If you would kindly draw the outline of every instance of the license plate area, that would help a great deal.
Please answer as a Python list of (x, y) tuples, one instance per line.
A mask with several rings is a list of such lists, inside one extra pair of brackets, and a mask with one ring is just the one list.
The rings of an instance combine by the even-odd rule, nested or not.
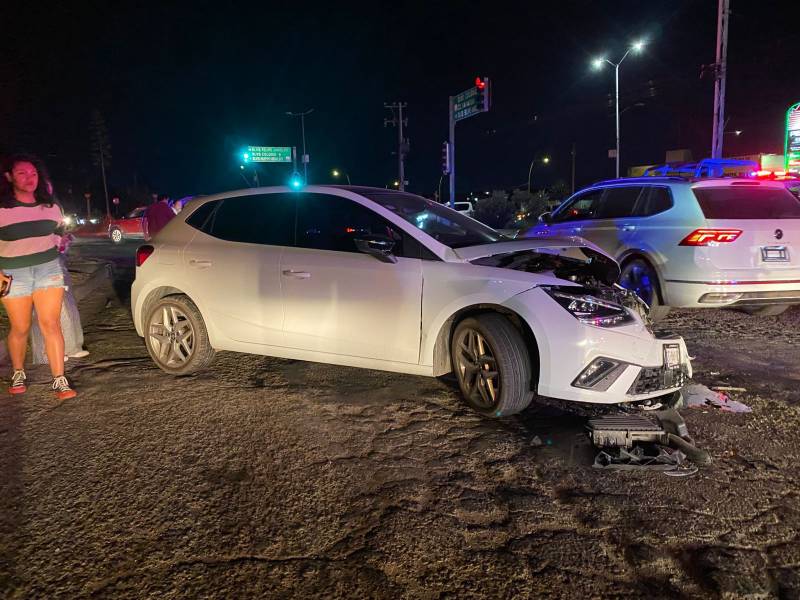
[(676, 344), (665, 344), (663, 348), (664, 356), (664, 366), (668, 369), (677, 368), (680, 364), (680, 345)]
[(761, 257), (763, 262), (788, 262), (789, 258), (786, 246), (763, 246), (761, 249)]

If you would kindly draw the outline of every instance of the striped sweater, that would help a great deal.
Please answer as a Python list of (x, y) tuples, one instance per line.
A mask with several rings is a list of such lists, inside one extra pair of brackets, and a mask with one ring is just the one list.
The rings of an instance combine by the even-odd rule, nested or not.
[(58, 247), (60, 236), (55, 233), (60, 226), (63, 216), (60, 206), (54, 204), (50, 206), (43, 204), (29, 204), (15, 201), (7, 208), (0, 208), (0, 270), (27, 267), (42, 264), (58, 257)]

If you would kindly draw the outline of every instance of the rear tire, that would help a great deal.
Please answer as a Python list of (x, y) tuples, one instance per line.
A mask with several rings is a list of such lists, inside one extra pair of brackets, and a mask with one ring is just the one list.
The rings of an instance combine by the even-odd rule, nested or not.
[(775, 304), (777, 305), (770, 305), (747, 307), (742, 308), (743, 312), (755, 316), (776, 316), (781, 314), (790, 308), (790, 305)]
[(625, 263), (621, 269), (620, 282), (621, 286), (636, 293), (649, 307), (649, 316), (653, 324), (662, 320), (670, 313), (670, 307), (661, 304), (659, 279), (655, 270), (646, 260), (639, 258), (634, 258)]
[(109, 234), (111, 241), (117, 244), (122, 242), (125, 239), (121, 230), (117, 228), (113, 228)]
[(170, 374), (180, 376), (192, 374), (205, 368), (211, 363), (215, 355), (215, 351), (211, 346), (206, 328), (199, 309), (186, 295), (165, 296), (157, 301), (150, 310), (145, 321), (145, 341), (148, 351), (156, 364), (164, 371)]
[(498, 417), (519, 413), (529, 406), (534, 396), (531, 384), (532, 371), (529, 351), (522, 336), (507, 318), (499, 314), (488, 313), (462, 320), (456, 327), (451, 340), (451, 356), (452, 366), (464, 398), (471, 407), (485, 416)]

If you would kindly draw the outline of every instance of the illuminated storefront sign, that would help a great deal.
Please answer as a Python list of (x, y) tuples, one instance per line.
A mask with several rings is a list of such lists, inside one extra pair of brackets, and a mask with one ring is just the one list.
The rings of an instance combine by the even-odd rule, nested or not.
[(785, 170), (800, 171), (800, 102), (790, 107), (786, 116), (785, 164)]

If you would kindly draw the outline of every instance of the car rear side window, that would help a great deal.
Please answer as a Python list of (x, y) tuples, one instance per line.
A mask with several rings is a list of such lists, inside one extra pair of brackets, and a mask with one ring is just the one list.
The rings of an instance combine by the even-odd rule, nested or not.
[(756, 186), (737, 186), (732, 185), (721, 187), (700, 187), (692, 189), (704, 214), (707, 219), (800, 219), (800, 201), (784, 188), (772, 188)]
[(673, 207), (672, 197), (669, 189), (665, 187), (646, 187), (644, 193), (640, 196), (638, 205), (636, 209), (636, 216), (651, 216), (665, 211)]
[(601, 219), (621, 218), (628, 217), (634, 214), (634, 209), (642, 190), (642, 186), (626, 186), (622, 187), (607, 188), (599, 207), (596, 218)]
[(209, 217), (214, 210), (219, 205), (220, 201), (211, 201), (213, 202), (208, 202), (202, 205), (198, 208), (186, 219), (186, 223), (195, 228), (200, 230), (204, 230), (204, 227)]
[[(407, 256), (403, 246), (404, 236), (384, 218), (368, 208), (349, 199), (333, 195), (309, 193), (298, 193), (297, 198), (297, 239), (296, 243), (297, 247), (344, 252), (359, 252), (354, 241), (360, 235), (386, 235), (396, 241), (395, 252), (398, 256)], [(412, 258), (420, 258), (420, 249), (416, 247), (411, 250)]]
[(295, 217), (295, 195), (290, 193), (279, 193), (277, 194), (262, 194), (228, 198), (221, 201), (221, 205), (209, 217), (203, 227), (203, 231), (214, 237), (228, 241), (279, 246), (291, 246), (293, 242), (293, 233)]

